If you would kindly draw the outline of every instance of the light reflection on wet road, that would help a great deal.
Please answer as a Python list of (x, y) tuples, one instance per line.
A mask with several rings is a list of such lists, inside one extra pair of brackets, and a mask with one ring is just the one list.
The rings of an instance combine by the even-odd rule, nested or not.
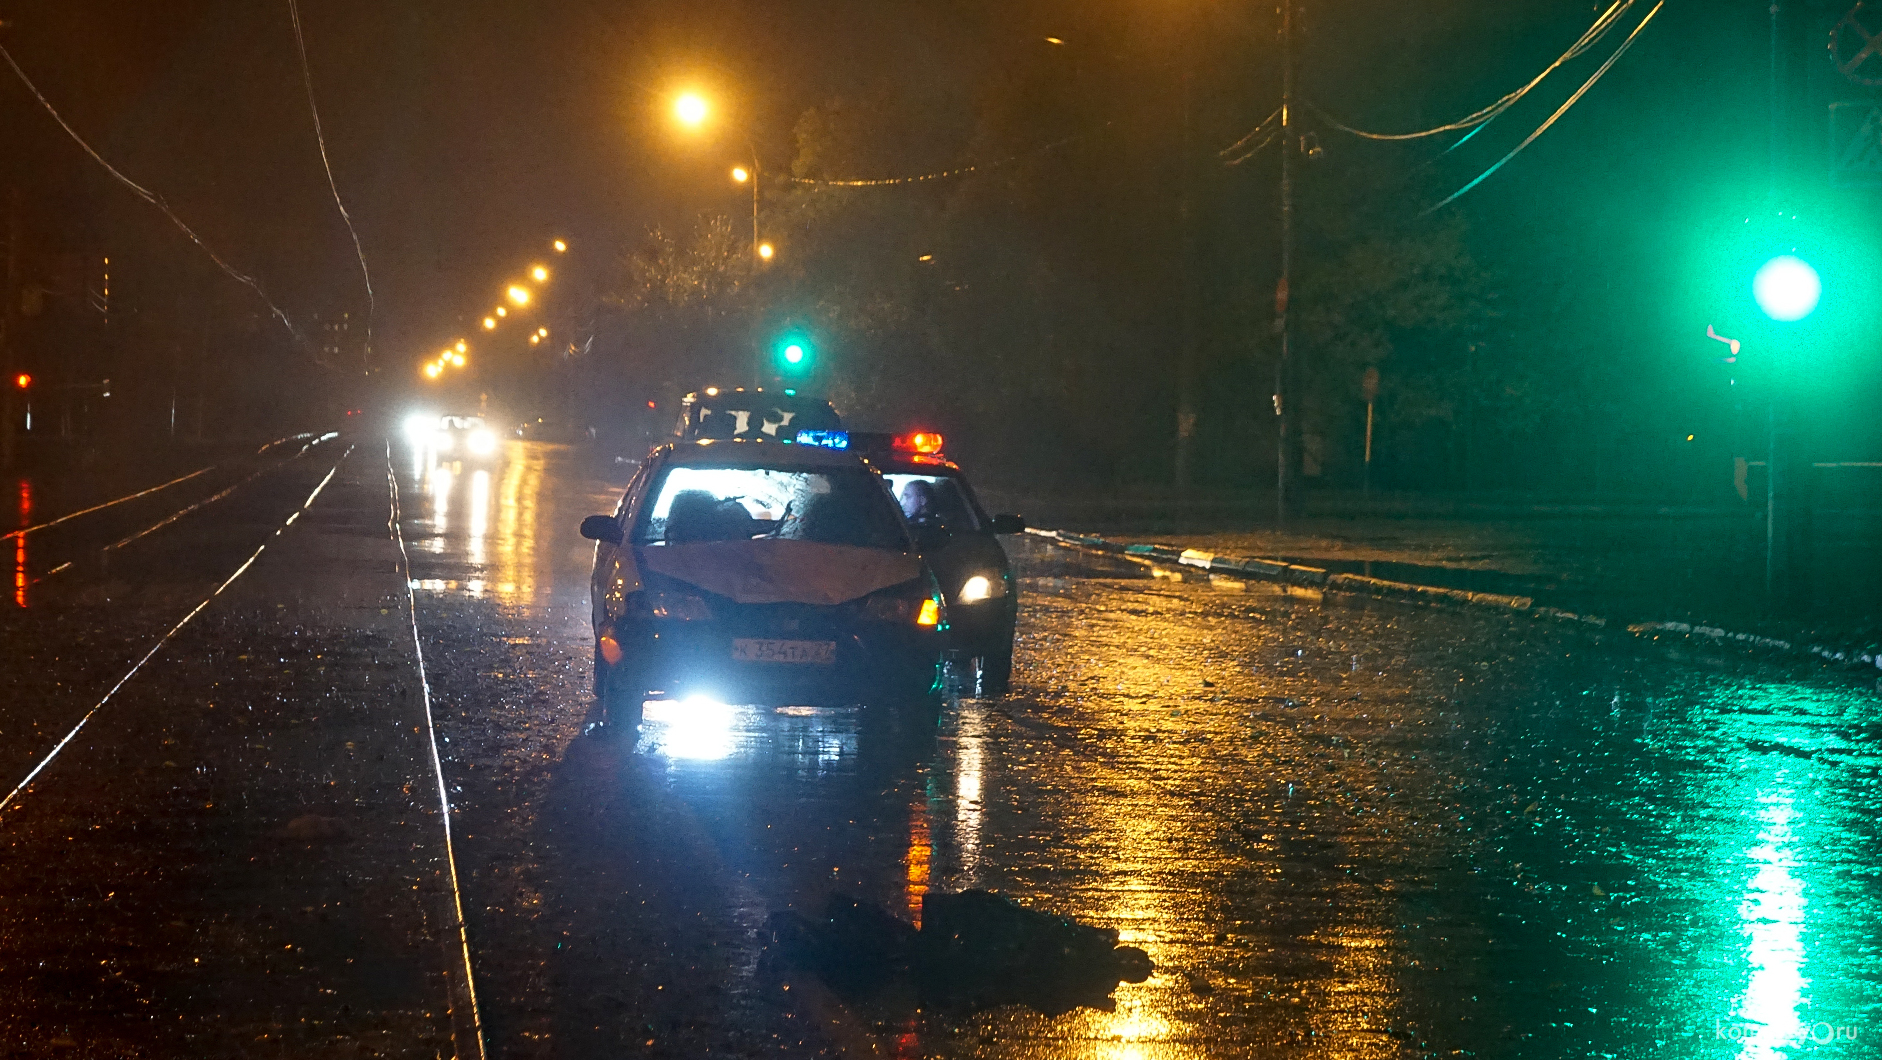
[(1815, 672), (1786, 674), (1723, 659), (1682, 660), (1632, 643), (1503, 617), (1173, 581), (1016, 540), (1026, 593), (1014, 698), (959, 703), (932, 737), (864, 709), (664, 705), (651, 710), (637, 747), (577, 737), (589, 706), (588, 547), (573, 531), (583, 514), (613, 510), (620, 484), (585, 475), (572, 451), (515, 442), (493, 469), (401, 467), (407, 514), (422, 632), (437, 681), (475, 876), (467, 896), (495, 1055), (697, 1054), (712, 1047), (808, 1048), (870, 1021), (786, 1004), (754, 976), (764, 916), (845, 891), (916, 919), (926, 891), (988, 887), (1030, 905), (1113, 927), (1158, 962), (1155, 977), (1117, 990), (1115, 1009), (1048, 1017), (1014, 1009), (875, 1027), (884, 1055), (1166, 1058), (1214, 1056), (1788, 1056), (1813, 1047), (1860, 1052), (1882, 1032), (1882, 953), (1878, 950), (1876, 693)]

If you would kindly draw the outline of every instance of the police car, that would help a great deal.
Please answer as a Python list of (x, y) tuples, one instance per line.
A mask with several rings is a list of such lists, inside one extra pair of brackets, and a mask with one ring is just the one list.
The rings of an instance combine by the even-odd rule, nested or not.
[(685, 395), (675, 435), (683, 442), (705, 439), (744, 440), (762, 439), (791, 442), (799, 431), (840, 431), (844, 426), (836, 409), (826, 400), (802, 394), (791, 388), (779, 390), (710, 387)]
[(841, 432), (806, 431), (787, 439), (681, 441), (665, 444), (649, 454), (612, 515), (589, 516), (580, 532), (597, 543), (591, 586), (597, 693), (608, 724), (631, 732), (647, 700), (720, 703), (764, 701), (804, 704), (888, 703), (937, 710), (942, 699), (947, 606), (879, 472), (843, 446)]
[(1024, 532), (1025, 522), (1019, 515), (987, 515), (959, 466), (943, 455), (944, 436), (927, 431), (902, 434), (849, 433), (850, 446), (878, 469), (901, 507), (923, 556), (938, 579), (948, 609), (950, 646), (957, 657), (974, 665), (962, 675), (973, 679), (979, 695), (1002, 696), (1009, 690), (1018, 596), (1010, 562), (996, 535)]

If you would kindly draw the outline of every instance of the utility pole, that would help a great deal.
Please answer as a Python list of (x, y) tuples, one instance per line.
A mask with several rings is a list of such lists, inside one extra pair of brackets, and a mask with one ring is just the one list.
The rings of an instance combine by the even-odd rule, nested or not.
[(1180, 238), (1178, 271), (1180, 319), (1176, 453), (1174, 471), (1175, 484), (1180, 491), (1192, 486), (1194, 449), (1197, 419), (1198, 355), (1198, 325), (1197, 321), (1195, 200), (1196, 195), (1193, 74), (1195, 65), (1193, 49), (1196, 35), (1193, 12), (1183, 28), (1183, 39), (1180, 45), (1182, 67), (1181, 80), (1182, 108), (1180, 166), (1181, 194), (1179, 205)]
[(1296, 144), (1291, 119), (1295, 85), (1293, 18), (1295, 0), (1281, 0), (1281, 20), (1283, 79), (1280, 116), (1281, 131), (1280, 219), (1281, 223), (1280, 274), (1275, 293), (1279, 347), (1276, 365), (1274, 402), (1277, 419), (1277, 520), (1284, 523), (1301, 507), (1296, 478), (1300, 445), (1292, 358), (1289, 301), (1294, 252), (1293, 179)]
[(0, 468), (12, 468), (16, 461), (16, 392), (15, 377), (20, 363), (18, 334), (20, 301), (22, 225), (21, 192), (16, 186), (8, 190), (6, 205), (7, 244), (4, 279), (0, 284), (0, 350), (0, 365), (4, 365), (4, 373), (0, 377), (0, 390), (5, 394), (0, 400)]

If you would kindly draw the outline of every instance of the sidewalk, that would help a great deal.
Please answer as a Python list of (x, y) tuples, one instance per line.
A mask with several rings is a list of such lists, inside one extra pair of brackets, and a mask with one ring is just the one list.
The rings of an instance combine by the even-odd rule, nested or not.
[(1764, 594), (1764, 544), (1761, 525), (1749, 514), (1680, 513), (1650, 516), (1611, 514), (1510, 519), (1308, 518), (1286, 529), (1220, 530), (1222, 519), (1170, 519), (1151, 533), (1137, 519), (1069, 526), (1029, 517), (1035, 525), (1127, 543), (1160, 544), (1228, 557), (1267, 559), (1347, 574), (1426, 586), (1534, 599), (1535, 606), (1603, 616), (1622, 625), (1658, 622), (1687, 623), (1791, 641), (1861, 648), (1882, 640), (1882, 517), (1869, 513), (1818, 514), (1790, 598), (1775, 607)]

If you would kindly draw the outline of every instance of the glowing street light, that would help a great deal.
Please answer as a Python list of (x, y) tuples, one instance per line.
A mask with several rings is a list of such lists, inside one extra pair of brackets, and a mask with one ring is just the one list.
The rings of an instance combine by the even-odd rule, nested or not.
[(537, 336), (546, 338), (549, 333), (547, 327), (540, 327), (537, 332)]
[(731, 176), (734, 181), (741, 184), (745, 183), (750, 179), (751, 175), (749, 170), (742, 166), (734, 166), (731, 171)]
[(674, 103), (674, 115), (681, 124), (690, 128), (697, 128), (705, 122), (710, 113), (710, 105), (702, 96), (693, 92), (686, 92), (677, 97)]
[(557, 239), (552, 243), (554, 250), (558, 253), (566, 252), (568, 244), (563, 240)]
[(508, 288), (507, 296), (511, 302), (520, 307), (528, 304), (531, 298), (530, 290), (518, 285), (513, 285)]
[(467, 352), (467, 342), (463, 340), (459, 340), (455, 345), (454, 350), (459, 354)]
[(492, 317), (486, 316), (482, 322), (482, 326), (487, 330), (493, 330), (496, 326), (496, 320)]
[(451, 361), (454, 367), (464, 367), (466, 363), (466, 359), (464, 355), (460, 353), (452, 356)]
[(542, 336), (538, 334), (532, 334), (528, 340), (531, 345), (536, 345), (540, 343)]
[(759, 258), (768, 263), (775, 256), (775, 248), (768, 242), (759, 243), (757, 250)]
[(507, 308), (500, 306), (494, 310), (496, 317), (502, 318), (507, 316)]
[(441, 367), (436, 363), (429, 363), (424, 366), (424, 373), (429, 378), (436, 379), (442, 371)]
[(545, 266), (537, 265), (532, 268), (531, 275), (534, 280), (540, 283), (548, 280), (549, 273)]

